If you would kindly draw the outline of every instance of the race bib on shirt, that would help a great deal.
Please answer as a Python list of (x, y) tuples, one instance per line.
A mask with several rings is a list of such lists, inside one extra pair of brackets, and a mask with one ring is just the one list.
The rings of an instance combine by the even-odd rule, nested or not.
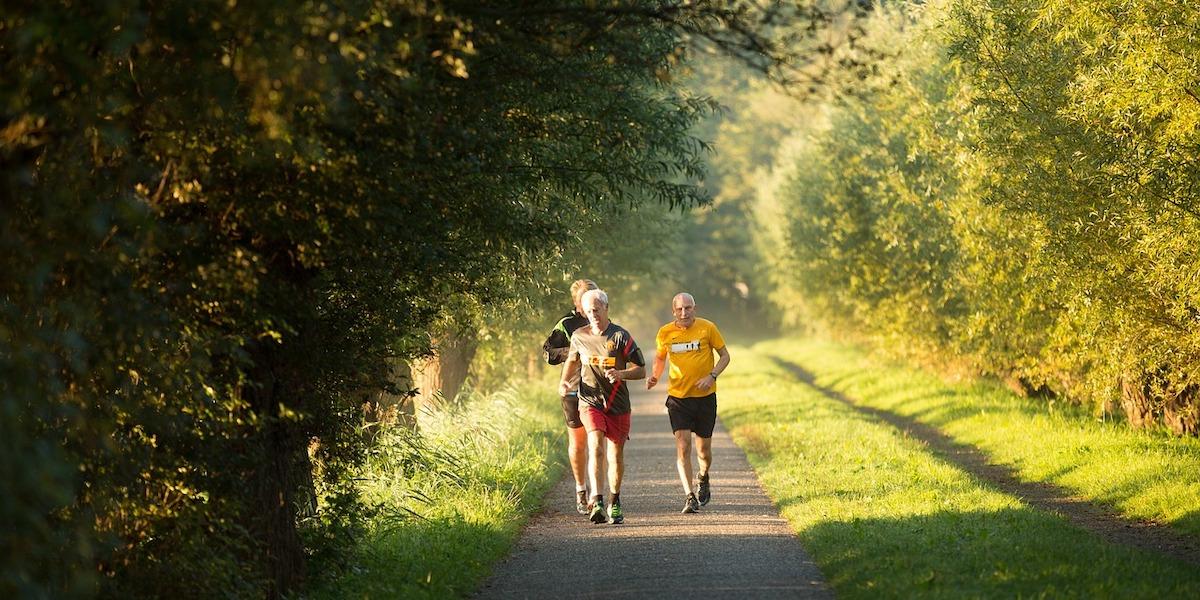
[(610, 368), (615, 367), (616, 363), (616, 357), (609, 356), (587, 355), (583, 361), (586, 364), (592, 366)]

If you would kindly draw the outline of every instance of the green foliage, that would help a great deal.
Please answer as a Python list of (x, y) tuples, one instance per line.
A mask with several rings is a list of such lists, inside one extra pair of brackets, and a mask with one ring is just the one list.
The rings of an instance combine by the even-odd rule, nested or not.
[(701, 146), (686, 131), (711, 105), (672, 84), (687, 34), (727, 47), (763, 48), (753, 4), (727, 1), (690, 4), (548, 2), (533, 10), (519, 3), (433, 2), (163, 2), (150, 7), (126, 0), (59, 2), (6, 7), (0, 15), (0, 425), (5, 435), (1, 474), (13, 487), (3, 505), (0, 588), (31, 596), (279, 596), (298, 587), (308, 555), (343, 552), (362, 514), (352, 476), (372, 447), (360, 430), (365, 395), (389, 385), (389, 361), (422, 355), (447, 313), (515, 303), (548, 273), (586, 268), (581, 253), (619, 238), (608, 229), (643, 204), (679, 208), (700, 203)]
[(556, 481), (563, 467), (561, 413), (548, 385), (539, 385), (539, 391), (530, 386), (506, 389), (424, 419), (421, 431), (389, 429), (355, 476), (367, 502), (381, 508), (367, 523), (367, 529), (336, 575), (319, 583), (311, 591), (311, 598), (447, 597), (468, 595), (489, 571), (492, 563), (506, 552), (527, 516), (536, 510), (546, 489)]
[[(1087, 10), (1066, 10), (1057, 2), (1019, 4), (1000, 8), (968, 4), (954, 14), (963, 27), (951, 41), (951, 56), (961, 59), (979, 87), (975, 105), (981, 107), (980, 146), (991, 155), (1005, 183), (996, 187), (996, 201), (1043, 222), (1050, 232), (1043, 253), (1052, 272), (1072, 274), (1055, 285), (1064, 314), (1049, 346), (1057, 362), (1065, 363), (1088, 395), (1103, 400), (1114, 398), (1119, 382), (1128, 414), (1136, 422), (1161, 420), (1177, 431), (1196, 433), (1196, 364), (1200, 364), (1194, 326), (1197, 302), (1194, 280), (1198, 227), (1195, 192), (1181, 182), (1194, 176), (1187, 149), (1197, 144), (1196, 132), (1181, 134), (1198, 107), (1185, 90), (1193, 75), (1177, 61), (1168, 61), (1163, 54), (1188, 53), (1189, 36), (1178, 33), (1195, 14), (1172, 3), (1098, 6)], [(1053, 52), (1060, 59), (1042, 62), (1031, 58), (1041, 52)], [(981, 26), (994, 32), (981, 37)], [(1136, 74), (1153, 71), (1151, 78)]]
[[(1195, 52), (1189, 30), (1195, 14), (1174, 3), (1103, 3), (1082, 8), (1066, 2), (949, 0), (880, 16), (865, 44), (898, 50), (846, 96), (831, 104), (828, 125), (815, 126), (771, 200), (786, 224), (774, 239), (777, 269), (791, 276), (808, 314), (873, 337), (883, 347), (917, 356), (964, 359), (978, 370), (1008, 378), (1031, 393), (1056, 393), (1105, 413), (1122, 408), (1135, 425), (1162, 423), (1178, 433), (1196, 433), (1200, 421), (1196, 367), (1200, 364), (1195, 277), (1200, 231), (1190, 156), (1197, 143), (1194, 121), (1200, 104), (1188, 95), (1195, 65), (1180, 58)], [(795, 297), (775, 295), (783, 311)]]
[(701, 311), (737, 335), (762, 335), (764, 325), (795, 324), (788, 309), (771, 303), (776, 290), (789, 286), (786, 256), (776, 250), (778, 214), (763, 210), (761, 192), (780, 167), (791, 164), (797, 135), (823, 120), (823, 107), (816, 100), (824, 97), (841, 81), (854, 81), (865, 74), (874, 49), (862, 44), (870, 20), (865, 17), (877, 8), (867, 2), (814, 3), (820, 26), (807, 19), (780, 25), (794, 58), (783, 76), (767, 77), (744, 62), (720, 55), (707, 55), (696, 60), (684, 82), (720, 102), (721, 111), (698, 123), (695, 135), (710, 142), (706, 187), (713, 192), (713, 204), (688, 213), (681, 227), (679, 246), (669, 268), (672, 282), (695, 295)]
[(685, 79), (688, 86), (710, 95), (720, 103), (721, 109), (697, 124), (694, 134), (707, 141), (708, 176), (704, 185), (713, 192), (713, 204), (685, 214), (678, 227), (676, 245), (668, 250), (664, 278), (677, 288), (669, 289), (657, 302), (662, 318), (670, 318), (668, 301), (676, 289), (692, 292), (706, 317), (718, 320), (728, 330), (740, 330), (762, 320), (765, 287), (761, 286), (760, 259), (754, 245), (755, 231), (745, 223), (753, 196), (753, 181), (772, 161), (772, 142), (785, 136), (791, 130), (783, 123), (792, 124), (786, 112), (772, 110), (790, 106), (790, 101), (781, 98), (777, 88), (759, 74), (738, 61), (706, 56)]

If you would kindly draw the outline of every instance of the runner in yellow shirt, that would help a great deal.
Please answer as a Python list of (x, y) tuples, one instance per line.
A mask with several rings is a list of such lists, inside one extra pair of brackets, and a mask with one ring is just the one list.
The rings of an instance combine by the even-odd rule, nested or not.
[[(729, 364), (730, 356), (722, 336), (713, 322), (695, 317), (695, 299), (689, 293), (679, 293), (672, 300), (673, 321), (661, 327), (656, 338), (656, 354), (652, 374), (647, 381), (647, 389), (655, 388), (670, 356), (670, 369), (666, 404), (677, 447), (677, 468), (686, 495), (683, 513), (694, 513), (711, 499), (709, 472), (712, 462), (711, 439), (716, 419), (716, 379)], [(693, 433), (695, 435), (699, 469), (695, 486), (692, 485), (692, 467), (691, 454)], [(713, 352), (719, 356), (714, 365)]]

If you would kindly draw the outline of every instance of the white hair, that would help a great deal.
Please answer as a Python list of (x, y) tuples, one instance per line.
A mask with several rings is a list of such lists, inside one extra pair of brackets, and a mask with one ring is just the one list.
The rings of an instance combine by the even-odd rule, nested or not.
[(681, 292), (672, 298), (672, 309), (674, 309), (676, 301), (683, 300), (690, 300), (694, 306), (696, 302), (694, 298), (690, 293), (685, 292)]
[(598, 288), (586, 291), (581, 297), (580, 301), (581, 305), (586, 305), (589, 298), (594, 297), (598, 299), (603, 305), (608, 306), (609, 304), (609, 299), (606, 292)]

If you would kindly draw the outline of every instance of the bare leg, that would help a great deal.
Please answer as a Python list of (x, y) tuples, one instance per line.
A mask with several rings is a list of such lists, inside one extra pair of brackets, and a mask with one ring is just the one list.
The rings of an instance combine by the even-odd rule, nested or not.
[(620, 492), (623, 475), (623, 443), (617, 443), (610, 440), (608, 444), (608, 470), (610, 487), (610, 491), (614, 496)]
[(604, 481), (606, 440), (603, 431), (596, 430), (587, 433), (588, 453), (588, 469), (592, 496), (602, 494)]
[(587, 475), (587, 434), (584, 427), (568, 428), (568, 455), (571, 468), (577, 487), (583, 486), (587, 483), (586, 479)]
[(692, 444), (691, 440), (693, 433), (689, 430), (683, 429), (674, 432), (676, 440), (677, 454), (677, 467), (679, 476), (684, 488), (685, 495), (693, 493), (691, 478), (692, 466), (691, 456), (692, 452)]
[(699, 475), (707, 475), (711, 466), (712, 460), (712, 454), (711, 450), (712, 438), (704, 438), (697, 436), (697, 454), (699, 466)]

